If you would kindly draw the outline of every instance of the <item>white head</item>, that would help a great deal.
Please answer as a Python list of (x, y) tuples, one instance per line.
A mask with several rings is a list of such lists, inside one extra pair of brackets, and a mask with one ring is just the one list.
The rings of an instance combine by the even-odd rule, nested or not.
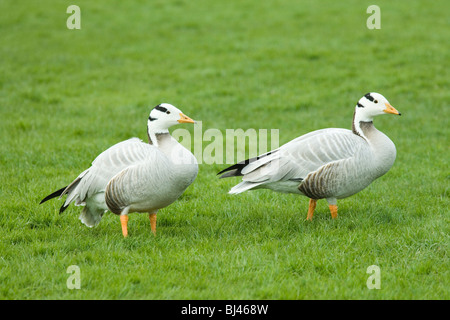
[(165, 103), (161, 103), (152, 109), (149, 116), (148, 121), (148, 131), (149, 139), (155, 144), (157, 144), (155, 135), (158, 134), (169, 133), (168, 128), (174, 125), (181, 123), (195, 123), (195, 121), (190, 118), (182, 113), (181, 110), (170, 104)]
[(369, 122), (373, 121), (373, 117), (378, 115), (387, 114), (392, 114), (401, 115), (395, 108), (391, 106), (387, 99), (379, 93), (372, 92), (365, 95), (359, 100), (355, 108), (355, 121), (359, 122), (361, 121), (365, 122)]

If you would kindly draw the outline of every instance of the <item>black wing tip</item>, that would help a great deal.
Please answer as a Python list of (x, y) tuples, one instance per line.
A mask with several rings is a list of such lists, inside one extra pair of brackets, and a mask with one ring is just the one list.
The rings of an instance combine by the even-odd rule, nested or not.
[(229, 171), (234, 170), (238, 171), (240, 173), (241, 170), (248, 164), (248, 160), (245, 160), (244, 163), (238, 163), (226, 168), (216, 174), (219, 175), (225, 173)]
[(68, 205), (66, 206), (63, 204), (60, 208), (59, 213), (61, 214), (62, 213), (67, 209)]
[(217, 175), (220, 175), (224, 173), (233, 169), (232, 167), (235, 166), (234, 164), (233, 166), (229, 167), (226, 168), (217, 173)]
[(242, 176), (241, 172), (244, 167), (253, 162), (270, 155), (277, 151), (276, 149), (275, 151), (271, 151), (256, 157), (250, 158), (243, 161), (237, 163), (220, 171), (220, 172), (216, 174), (219, 175), (228, 171), (235, 170), (236, 170), (236, 174), (227, 176), (223, 176), (223, 178), (229, 177), (232, 176)]
[(216, 174), (216, 176), (217, 176), (227, 171), (225, 170), (227, 169), (225, 169), (221, 171)]
[(68, 186), (64, 187), (54, 192), (44, 198), (44, 200), (43, 198), (39, 204), (41, 204), (49, 200), (59, 196), (62, 194), (67, 187)]

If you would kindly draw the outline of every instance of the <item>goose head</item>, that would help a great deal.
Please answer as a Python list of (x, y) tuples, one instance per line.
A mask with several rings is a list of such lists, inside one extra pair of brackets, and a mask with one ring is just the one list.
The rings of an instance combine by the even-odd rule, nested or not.
[(148, 121), (148, 125), (149, 131), (152, 131), (154, 133), (167, 133), (169, 128), (174, 125), (181, 123), (196, 123), (191, 118), (183, 114), (181, 110), (170, 104), (166, 103), (161, 103), (152, 109), (149, 116)]
[(389, 114), (401, 115), (388, 101), (384, 96), (378, 93), (372, 92), (365, 95), (359, 100), (355, 108), (355, 121), (371, 122), (373, 121), (373, 117), (378, 115)]
[(187, 116), (180, 110), (174, 106), (170, 104), (166, 103), (161, 103), (153, 108), (150, 113), (147, 127), (149, 139), (151, 143), (157, 145), (156, 134), (164, 134), (169, 133), (168, 129), (174, 125), (182, 123), (194, 123), (196, 122)]

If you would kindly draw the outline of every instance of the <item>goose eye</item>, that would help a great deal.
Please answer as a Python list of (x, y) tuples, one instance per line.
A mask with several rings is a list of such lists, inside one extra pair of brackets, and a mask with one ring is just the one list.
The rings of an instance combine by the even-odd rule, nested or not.
[(373, 102), (377, 104), (378, 102), (378, 100), (373, 100), (375, 101)]
[(170, 111), (166, 111), (166, 114), (170, 114)]

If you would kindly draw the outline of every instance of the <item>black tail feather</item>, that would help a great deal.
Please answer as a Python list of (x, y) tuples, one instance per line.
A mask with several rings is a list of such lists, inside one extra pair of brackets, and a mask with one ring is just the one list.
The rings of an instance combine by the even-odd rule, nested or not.
[(41, 204), (47, 201), (56, 197), (61, 196), (61, 195), (63, 192), (67, 187), (68, 186), (64, 187), (58, 190), (47, 196), (43, 199), (41, 200), (40, 204)]
[(241, 162), (233, 165), (223, 170), (216, 174), (219, 175), (228, 171), (235, 170), (237, 174), (240, 174), (241, 170), (249, 163), (248, 160), (243, 161), (245, 162)]
[(60, 208), (59, 212), (60, 214), (64, 212), (67, 208), (69, 205), (65, 206), (64, 203), (63, 204)]
[(234, 170), (234, 172), (230, 172), (229, 174), (225, 174), (220, 177), (220, 178), (224, 178), (234, 176), (242, 176), (241, 170), (242, 171), (244, 167), (253, 162), (270, 155), (277, 151), (276, 149), (275, 151), (271, 151), (256, 157), (245, 160), (226, 168), (218, 173), (216, 174), (219, 175), (228, 171)]

